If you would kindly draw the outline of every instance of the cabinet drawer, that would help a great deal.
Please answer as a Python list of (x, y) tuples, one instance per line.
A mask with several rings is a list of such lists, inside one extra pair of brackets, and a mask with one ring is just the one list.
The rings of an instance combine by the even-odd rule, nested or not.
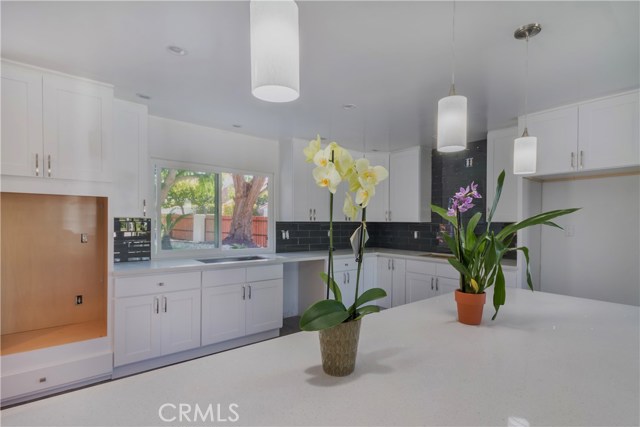
[(407, 260), (406, 265), (406, 271), (409, 272), (414, 273), (431, 275), (435, 275), (436, 271), (436, 264), (431, 262), (411, 260)]
[(441, 277), (455, 279), (459, 279), (460, 273), (450, 264), (447, 262), (445, 263), (440, 263), (436, 264), (436, 276)]
[(112, 370), (112, 354), (110, 353), (100, 354), (84, 359), (72, 361), (66, 363), (58, 364), (2, 377), (2, 400), (43, 391), (49, 389), (71, 384), (101, 376), (111, 374)]
[(201, 272), (188, 272), (190, 273), (167, 274), (117, 278), (115, 282), (115, 298), (160, 293), (199, 288), (201, 283)]
[(334, 257), (334, 271), (338, 272), (339, 271), (357, 270), (357, 263), (352, 255), (347, 257)]
[(246, 270), (246, 279), (248, 283), (253, 282), (267, 280), (278, 279), (283, 278), (283, 267), (280, 263), (279, 265), (274, 265), (255, 267), (248, 267)]
[(204, 271), (202, 274), (202, 282), (203, 286), (216, 286), (232, 284), (240, 284), (246, 282), (246, 268), (236, 268), (234, 269), (225, 269)]

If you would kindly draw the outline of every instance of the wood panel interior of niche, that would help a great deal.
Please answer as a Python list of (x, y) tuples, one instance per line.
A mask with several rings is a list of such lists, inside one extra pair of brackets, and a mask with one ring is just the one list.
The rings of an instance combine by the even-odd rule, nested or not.
[[(91, 335), (106, 336), (107, 298), (107, 204), (106, 198), (12, 193), (2, 193), (0, 202), (1, 232), (2, 326), (2, 354), (13, 352), (5, 346), (13, 342), (21, 342), (21, 348), (25, 348), (25, 340), (19, 334), (25, 334), (37, 349), (42, 347), (42, 338), (51, 337), (52, 328), (57, 328), (57, 338), (47, 345), (54, 345), (58, 342), (69, 342), (70, 337), (65, 337), (64, 330), (67, 326), (74, 331), (82, 323), (93, 325)], [(77, 295), (83, 295), (83, 303), (77, 306), (74, 301)], [(81, 243), (81, 233), (88, 234), (88, 243)], [(87, 339), (86, 332), (81, 339)]]

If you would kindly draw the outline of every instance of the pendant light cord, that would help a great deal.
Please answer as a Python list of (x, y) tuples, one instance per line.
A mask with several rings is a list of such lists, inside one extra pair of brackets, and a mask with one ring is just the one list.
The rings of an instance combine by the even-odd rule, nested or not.
[(529, 60), (528, 62), (529, 54), (529, 35), (527, 32), (526, 39), (526, 46), (525, 69), (525, 121), (524, 119), (525, 125), (525, 133), (529, 134), (527, 131), (528, 123), (528, 76)]
[(452, 32), (451, 55), (451, 87), (449, 95), (455, 95), (455, 37), (455, 24), (456, 8), (456, 4), (455, 0), (453, 2)]

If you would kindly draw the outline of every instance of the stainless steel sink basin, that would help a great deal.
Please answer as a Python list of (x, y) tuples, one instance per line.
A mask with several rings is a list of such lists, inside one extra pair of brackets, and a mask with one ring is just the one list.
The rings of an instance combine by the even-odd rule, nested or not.
[(258, 256), (243, 256), (241, 257), (226, 257), (222, 258), (200, 259), (196, 261), (198, 261), (209, 264), (234, 262), (249, 261), (265, 260), (269, 259), (264, 257)]
[(452, 258), (453, 256), (454, 255), (449, 253), (445, 253), (427, 252), (429, 253), (420, 254), (419, 256), (429, 257), (442, 258)]

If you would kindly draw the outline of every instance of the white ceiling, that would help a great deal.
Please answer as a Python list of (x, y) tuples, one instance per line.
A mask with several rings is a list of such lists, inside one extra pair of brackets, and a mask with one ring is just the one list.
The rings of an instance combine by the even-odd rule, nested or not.
[[(301, 56), (301, 98), (288, 104), (272, 104), (252, 98), (250, 88), (249, 1), (216, 2), (1, 2), (2, 57), (115, 84), (117, 97), (148, 104), (150, 114), (274, 139), (291, 137), (312, 138), (318, 133), (354, 149), (393, 149), (420, 144), (433, 145), (438, 100), (449, 93), (452, 2), (415, 1), (298, 1)], [(640, 2), (492, 2), (476, 1), (456, 3), (456, 90), (469, 99), (469, 141), (485, 138), (485, 131), (515, 124), (515, 118), (524, 112), (524, 74), (525, 42), (514, 40), (513, 33), (518, 26), (538, 21), (544, 30), (530, 42), (530, 112), (640, 86)], [(183, 46), (190, 53), (182, 58), (166, 52), (167, 45)], [(148, 102), (135, 97), (136, 92), (152, 96)], [(357, 104), (357, 109), (344, 110), (342, 104)], [(232, 124), (242, 124), (242, 129), (233, 129)]]

